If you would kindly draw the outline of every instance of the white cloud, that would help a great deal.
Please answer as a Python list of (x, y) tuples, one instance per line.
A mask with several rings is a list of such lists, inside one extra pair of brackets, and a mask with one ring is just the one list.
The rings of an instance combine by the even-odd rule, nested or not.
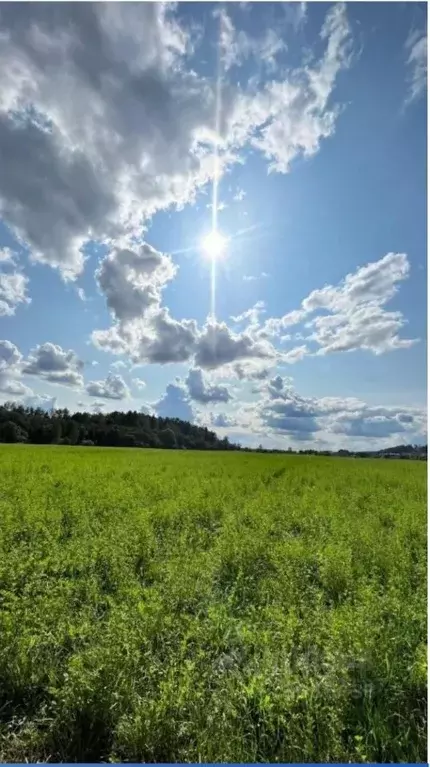
[(236, 29), (231, 17), (228, 13), (226, 7), (221, 6), (215, 10), (214, 15), (219, 18), (219, 45), (221, 53), (221, 63), (224, 73), (234, 67), (241, 67), (249, 58), (254, 58), (254, 63), (271, 72), (276, 68), (278, 56), (287, 50), (287, 45), (279, 34), (279, 30), (269, 27), (259, 36), (255, 37), (240, 29)]
[(188, 395), (184, 388), (180, 385), (174, 384), (168, 384), (166, 391), (162, 397), (156, 402), (152, 406), (157, 415), (164, 418), (177, 418), (194, 424), (195, 418), (195, 413), (190, 404)]
[(21, 381), (12, 379), (6, 381), (0, 373), (0, 392), (14, 396), (22, 397), (25, 396), (32, 396), (33, 394), (32, 389), (22, 383)]
[(0, 264), (14, 264), (15, 260), (15, 255), (11, 249), (7, 247), (2, 247), (4, 248), (0, 248)]
[(197, 327), (194, 320), (186, 320), (178, 321), (172, 318), (166, 308), (161, 307), (162, 291), (165, 286), (175, 275), (176, 269), (170, 257), (161, 253), (145, 243), (138, 248), (132, 249), (115, 249), (103, 259), (96, 275), (101, 289), (106, 296), (115, 324), (107, 330), (97, 330), (92, 333), (93, 343), (100, 348), (119, 354), (127, 354), (135, 364), (146, 362), (163, 364), (188, 361), (193, 352), (197, 334)]
[(213, 369), (229, 365), (244, 360), (275, 360), (278, 355), (273, 346), (265, 340), (257, 340), (253, 338), (249, 331), (237, 334), (230, 330), (225, 323), (208, 322), (198, 337), (196, 345), (196, 351), (194, 359), (196, 366), (207, 369)]
[(97, 381), (89, 381), (86, 386), (86, 391), (90, 396), (108, 399), (122, 399), (127, 398), (130, 394), (128, 387), (122, 377), (118, 375), (109, 374), (106, 379)]
[(286, 21), (291, 24), (296, 32), (306, 23), (307, 17), (307, 2), (287, 2), (282, 4), (282, 7), (284, 11)]
[(408, 78), (409, 90), (406, 102), (407, 104), (417, 100), (425, 94), (427, 86), (427, 34), (425, 30), (418, 30), (416, 29), (408, 35), (405, 45), (407, 56), (406, 64), (408, 69)]
[(132, 381), (136, 388), (137, 388), (140, 390), (142, 390), (146, 388), (146, 383), (143, 379), (139, 378), (133, 378)]
[(269, 337), (278, 335), (285, 329), (303, 321), (307, 315), (306, 311), (301, 309), (295, 310), (289, 312), (280, 318), (269, 318), (265, 323), (260, 333), (261, 337)]
[(294, 364), (302, 359), (309, 354), (309, 348), (305, 345), (301, 345), (303, 346), (296, 347), (290, 350), (282, 355), (282, 361), (290, 364)]
[(235, 427), (237, 422), (232, 416), (222, 413), (216, 413), (218, 414), (210, 413), (210, 424), (217, 428), (230, 428)]
[[(400, 253), (390, 253), (377, 261), (358, 268), (336, 286), (329, 285), (311, 292), (303, 301), (299, 309), (294, 309), (280, 318), (270, 318), (260, 326), (260, 315), (265, 310), (263, 301), (258, 301), (252, 308), (233, 318), (234, 323), (246, 322), (247, 326), (243, 332), (235, 333), (224, 323), (210, 321), (200, 330), (194, 320), (177, 320), (171, 317), (167, 309), (161, 305), (163, 288), (175, 272), (170, 257), (144, 245), (140, 251), (122, 250), (113, 252), (103, 260), (97, 274), (115, 321), (111, 328), (92, 332), (93, 342), (100, 348), (119, 354), (126, 354), (135, 364), (152, 363), (166, 364), (192, 361), (195, 367), (216, 370), (243, 361), (273, 360), (293, 365), (309, 354), (323, 354), (360, 349), (380, 354), (393, 349), (410, 347), (416, 339), (402, 339), (398, 333), (406, 322), (400, 311), (387, 311), (385, 304), (395, 296), (399, 285), (410, 274), (407, 255)], [(282, 352), (277, 351), (269, 340), (274, 338), (283, 343), (291, 339), (285, 330), (304, 321), (309, 334), (301, 336), (307, 343)], [(310, 350), (309, 341), (317, 345), (317, 351)]]
[(233, 198), (233, 200), (238, 202), (242, 201), (245, 197), (246, 196), (246, 192), (243, 189), (239, 188), (238, 188)]
[(19, 379), (21, 373), (22, 359), (22, 355), (17, 346), (8, 340), (0, 340), (0, 392), (16, 396), (32, 395), (32, 390), (25, 386)]
[(253, 275), (244, 275), (243, 278), (244, 281), (255, 281), (262, 278), (266, 278), (269, 276), (266, 272), (262, 272), (261, 274), (257, 276)]
[[(188, 56), (193, 46), (192, 31), (181, 26), (172, 3), (114, 4), (59, 4), (54, 15), (45, 4), (3, 4), (2, 11), (0, 122), (0, 213), (20, 241), (28, 245), (33, 259), (60, 269), (64, 278), (73, 279), (84, 269), (84, 245), (92, 239), (107, 242), (135, 234), (156, 211), (189, 203), (213, 175), (212, 153), (215, 80), (199, 76), (189, 66)], [(312, 70), (307, 64), (259, 89), (252, 84), (243, 88), (232, 82), (223, 82), (219, 140), (220, 174), (240, 158), (238, 151), (247, 143), (266, 155), (273, 169), (285, 172), (296, 155), (310, 156), (318, 150), (322, 138), (333, 134), (339, 108), (327, 106), (339, 71), (349, 65), (349, 30), (344, 5), (338, 4), (330, 10), (322, 32), (327, 51)], [(265, 65), (273, 62), (284, 44), (270, 28), (256, 41), (238, 44), (263, 57)], [(233, 39), (248, 40), (239, 34)]]
[[(228, 207), (225, 202), (221, 202), (217, 204), (216, 210), (219, 212), (220, 212)], [(213, 203), (208, 203), (206, 206), (207, 209), (212, 210), (213, 208)]]
[(0, 371), (10, 370), (18, 368), (22, 360), (22, 355), (16, 345), (7, 340), (0, 340)]
[(14, 315), (19, 304), (26, 304), (30, 303), (30, 299), (27, 294), (28, 278), (23, 274), (19, 272), (13, 273), (0, 273), (0, 316), (4, 315), (9, 316)]
[[(384, 305), (396, 295), (399, 283), (408, 278), (410, 268), (407, 255), (400, 253), (389, 253), (381, 259), (359, 268), (353, 273), (349, 274), (338, 286), (328, 285), (323, 288), (312, 291), (302, 302), (300, 309), (291, 311), (283, 317), (269, 319), (258, 333), (259, 337), (265, 338), (277, 335), (285, 328), (302, 322), (316, 312), (325, 311), (329, 314), (319, 315), (309, 320), (306, 326), (314, 331), (306, 338), (319, 346), (317, 354), (363, 349), (378, 354), (400, 348), (409, 348), (417, 339), (403, 339), (397, 334), (406, 322), (400, 311), (387, 311)], [(306, 345), (294, 350), (289, 354), (302, 356), (307, 353)]]
[[(0, 211), (15, 233), (31, 247), (33, 258), (60, 268), (64, 276), (71, 279), (82, 271), (84, 259), (82, 248), (86, 240), (116, 237), (127, 231), (133, 231), (142, 219), (172, 203), (181, 204), (193, 198), (195, 189), (211, 175), (210, 162), (198, 135), (212, 131), (214, 89), (191, 71), (184, 71), (190, 35), (175, 21), (173, 5), (161, 3), (123, 6), (119, 4), (58, 7), (54, 17), (46, 7), (2, 8), (2, 45), (0, 61), (3, 74), (0, 104)], [(33, 179), (45, 179), (35, 185)]]
[[(200, 331), (194, 320), (172, 318), (167, 308), (161, 306), (163, 288), (177, 271), (169, 256), (160, 253), (144, 243), (139, 249), (116, 249), (103, 259), (96, 275), (114, 319), (114, 325), (106, 330), (95, 330), (92, 334), (93, 343), (99, 348), (119, 354), (127, 354), (134, 363), (156, 363), (163, 364), (186, 362), (194, 358), (195, 367), (215, 368), (243, 359), (276, 357), (276, 352), (268, 341), (254, 340), (247, 332), (235, 335), (224, 323), (208, 322)], [(262, 310), (261, 302), (254, 307), (254, 313)]]
[(412, 441), (425, 436), (427, 425), (425, 408), (373, 406), (355, 398), (325, 397), (321, 398), (301, 396), (294, 388), (291, 379), (277, 375), (267, 383), (260, 385), (259, 390), (263, 396), (251, 411), (243, 408), (237, 412), (237, 419), (243, 428), (247, 426), (254, 432), (265, 432), (267, 436), (282, 435), (297, 442), (304, 441), (328, 440), (339, 445), (354, 448), (356, 441), (361, 439), (372, 440), (388, 439), (398, 441)]
[(73, 350), (63, 350), (61, 346), (48, 342), (37, 346), (31, 350), (27, 360), (23, 364), (22, 372), (27, 375), (34, 375), (52, 383), (60, 384), (79, 388), (83, 386), (83, 377), (82, 375), (83, 363), (77, 356)]
[(264, 380), (269, 377), (271, 371), (271, 367), (269, 367), (259, 361), (250, 361), (243, 363), (238, 363), (232, 366), (231, 372), (240, 380), (259, 381)]
[(252, 97), (244, 96), (239, 107), (242, 117), (242, 121), (238, 117), (235, 129), (239, 135), (241, 129), (249, 138), (251, 145), (262, 152), (268, 160), (270, 170), (285, 173), (289, 171), (293, 160), (299, 156), (310, 157), (318, 151), (322, 140), (333, 135), (340, 110), (339, 106), (328, 106), (339, 72), (349, 67), (351, 60), (351, 33), (344, 3), (336, 3), (329, 10), (320, 36), (326, 44), (326, 50), (321, 60), (313, 66), (304, 66), (294, 71), (282, 81), (276, 80), (266, 84), (265, 88)]
[(133, 355), (133, 362), (143, 362), (165, 364), (176, 362), (187, 362), (193, 354), (196, 345), (197, 327), (194, 320), (184, 320), (178, 321), (171, 317), (167, 309), (160, 309), (145, 326), (141, 325), (137, 326), (138, 330), (136, 351)]
[(265, 304), (262, 300), (255, 302), (254, 306), (240, 314), (241, 315), (233, 316), (230, 318), (234, 323), (239, 324), (245, 322), (249, 325), (258, 325), (260, 316), (261, 314), (266, 312)]
[(203, 404), (221, 402), (225, 403), (232, 399), (232, 395), (226, 386), (211, 383), (206, 380), (200, 369), (190, 369), (185, 382), (190, 399)]
[(352, 412), (341, 412), (335, 415), (327, 424), (329, 430), (336, 434), (343, 434), (347, 436), (371, 439), (394, 437), (401, 439), (406, 434), (411, 434), (416, 438), (426, 436), (426, 415), (424, 410), (411, 408), (407, 409), (363, 406)]
[(96, 278), (114, 318), (121, 323), (128, 323), (141, 318), (150, 308), (159, 306), (161, 299), (161, 292), (165, 285), (174, 277), (177, 270), (170, 257), (159, 252), (146, 243), (134, 249), (113, 249), (102, 261), (96, 272)]
[(206, 412), (198, 412), (193, 409), (192, 402), (197, 402), (203, 405), (219, 403), (227, 403), (233, 398), (227, 386), (214, 383), (208, 380), (200, 369), (191, 368), (184, 380), (178, 377), (166, 387), (166, 391), (159, 400), (151, 405), (154, 412), (163, 417), (174, 418), (176, 417), (194, 423), (211, 423), (211, 416)]

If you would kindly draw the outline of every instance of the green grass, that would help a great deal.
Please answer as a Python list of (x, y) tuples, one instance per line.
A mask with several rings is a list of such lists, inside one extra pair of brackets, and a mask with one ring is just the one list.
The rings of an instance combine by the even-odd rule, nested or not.
[(83, 448), (0, 446), (0, 760), (5, 761), (350, 761), (426, 761), (426, 464), (404, 461), (375, 461), (286, 456)]

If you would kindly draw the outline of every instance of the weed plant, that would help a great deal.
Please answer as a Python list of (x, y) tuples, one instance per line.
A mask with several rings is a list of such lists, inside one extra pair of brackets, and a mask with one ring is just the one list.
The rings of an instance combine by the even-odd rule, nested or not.
[(426, 465), (418, 462), (243, 454), (0, 445), (0, 760), (5, 761), (48, 761), (245, 762), (426, 761)]

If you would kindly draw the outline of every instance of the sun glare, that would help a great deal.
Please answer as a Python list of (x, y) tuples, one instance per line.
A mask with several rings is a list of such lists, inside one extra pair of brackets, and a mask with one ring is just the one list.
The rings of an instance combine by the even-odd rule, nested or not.
[(221, 233), (216, 230), (213, 230), (204, 238), (202, 243), (203, 249), (206, 255), (210, 258), (214, 260), (218, 259), (224, 255), (226, 247), (227, 241), (225, 237)]

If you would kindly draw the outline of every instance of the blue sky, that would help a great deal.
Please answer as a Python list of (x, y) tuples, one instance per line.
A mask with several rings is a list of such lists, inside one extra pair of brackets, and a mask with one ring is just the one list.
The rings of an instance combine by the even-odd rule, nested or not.
[[(140, 409), (192, 419), (246, 444), (325, 448), (373, 446), (426, 441), (427, 212), (426, 169), (427, 12), (425, 3), (232, 3), (126, 4), (66, 5), (0, 5), (2, 72), (7, 72), (0, 96), (0, 338), (0, 399), (79, 409)], [(213, 227), (212, 207), (214, 184), (218, 191), (217, 230), (226, 240), (218, 258), (204, 250), (204, 239)], [(215, 313), (210, 311), (215, 271)]]

